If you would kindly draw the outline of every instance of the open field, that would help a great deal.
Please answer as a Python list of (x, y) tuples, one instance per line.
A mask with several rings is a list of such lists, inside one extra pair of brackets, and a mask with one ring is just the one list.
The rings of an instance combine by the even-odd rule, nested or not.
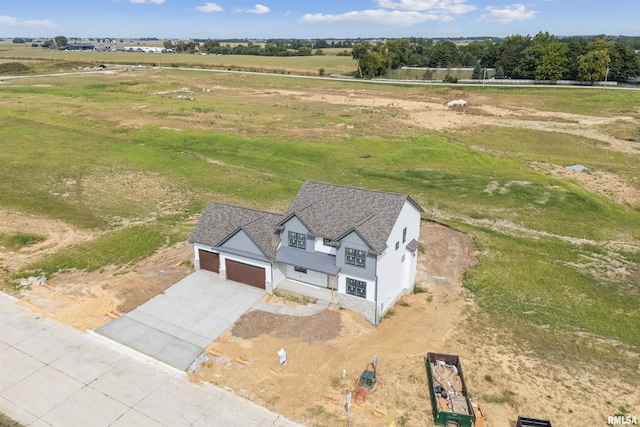
[[(102, 52), (60, 51), (53, 49), (32, 48), (23, 44), (0, 43), (0, 62), (27, 62), (33, 69), (33, 73), (44, 71), (69, 71), (73, 65), (81, 64), (89, 66), (96, 66), (100, 64), (114, 64), (160, 66), (170, 67), (179, 65), (185, 67), (231, 69), (242, 69), (261, 72), (272, 72), (286, 74), (318, 75), (321, 68), (326, 75), (348, 73), (355, 70), (355, 61), (349, 56), (336, 56), (345, 49), (327, 49), (325, 55), (319, 56), (289, 57), (277, 57), (238, 55), (198, 55), (183, 53), (168, 53), (158, 54), (134, 52)], [(154, 44), (145, 44), (141, 42), (140, 45), (151, 46)]]
[[(59, 320), (71, 319), (70, 304), (93, 319), (91, 324), (76, 324), (80, 329), (105, 322), (104, 307), (80, 303), (110, 298), (110, 306), (126, 312), (170, 284), (157, 275), (158, 286), (132, 296), (159, 264), (175, 278), (188, 272), (189, 248), (183, 243), (206, 201), (214, 200), (282, 212), (305, 179), (408, 193), (425, 208), (424, 218), (439, 221), (465, 233), (452, 233), (450, 239), (466, 236), (479, 265), (455, 272), (446, 268), (448, 240), (426, 243), (434, 229), (424, 226), (424, 263), (435, 248), (446, 248), (439, 265), (423, 264), (419, 283), (430, 293), (409, 296), (392, 317), (373, 330), (355, 316), (340, 312), (342, 328), (333, 339), (309, 343), (290, 336), (282, 338), (298, 360), (322, 354), (333, 357), (295, 367), (272, 377), (259, 349), (282, 344), (270, 334), (248, 339), (228, 332), (214, 347), (255, 360), (254, 370), (215, 364), (201, 376), (310, 425), (328, 425), (343, 419), (340, 371), (346, 367), (352, 376), (375, 354), (388, 365), (384, 388), (372, 396), (362, 414), (381, 409), (383, 418), (364, 416), (354, 425), (386, 425), (407, 415), (409, 425), (424, 425), (428, 410), (425, 372), (420, 357), (429, 350), (461, 353), (473, 398), (486, 408), (491, 426), (509, 426), (516, 415), (544, 415), (563, 424), (605, 425), (607, 416), (630, 410), (636, 416), (640, 374), (640, 91), (380, 86), (356, 82), (302, 80), (272, 76), (169, 69), (110, 67), (111, 73), (5, 80), (0, 85), (0, 243), (0, 271), (5, 289), (38, 306), (66, 313)], [(17, 290), (17, 278), (43, 271), (50, 277), (54, 289)], [(308, 389), (287, 382), (299, 380), (311, 364), (317, 371)], [(450, 111), (442, 104), (460, 97), (470, 102), (465, 111)], [(249, 380), (234, 387), (234, 379), (266, 374), (253, 389)], [(567, 171), (563, 166), (579, 163), (592, 169), (590, 174)], [(601, 391), (616, 389), (615, 398)]]

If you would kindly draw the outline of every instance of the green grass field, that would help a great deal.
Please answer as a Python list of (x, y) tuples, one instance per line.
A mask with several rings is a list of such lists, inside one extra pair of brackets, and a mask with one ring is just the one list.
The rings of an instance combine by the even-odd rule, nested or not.
[(157, 66), (163, 66), (168, 67), (175, 66), (201, 68), (240, 69), (262, 72), (273, 72), (283, 74), (293, 73), (297, 74), (318, 75), (321, 68), (326, 75), (347, 73), (355, 70), (355, 63), (351, 56), (336, 56), (345, 49), (323, 49), (325, 55), (297, 57), (278, 57), (235, 55), (199, 55), (183, 53), (170, 53), (156, 54), (137, 52), (101, 52), (61, 51), (53, 49), (32, 48), (28, 45), (8, 43), (0, 43), (0, 63), (15, 62), (23, 63), (31, 69), (23, 70), (21, 74), (37, 74), (43, 72), (67, 71), (70, 66), (96, 66), (100, 64), (115, 64)]
[[(113, 263), (125, 264), (149, 255), (162, 246), (186, 239), (191, 227), (187, 222), (199, 214), (207, 201), (214, 200), (282, 212), (306, 179), (410, 194), (428, 211), (446, 212), (446, 222), (473, 235), (480, 249), (480, 265), (467, 274), (465, 284), (476, 296), (481, 308), (479, 317), (500, 319), (491, 326), (511, 332), (517, 343), (559, 356), (571, 350), (578, 359), (582, 347), (563, 348), (546, 335), (538, 348), (532, 340), (535, 334), (518, 334), (525, 329), (549, 324), (559, 340), (576, 331), (618, 341), (638, 350), (640, 346), (640, 285), (629, 278), (606, 274), (611, 262), (634, 272), (640, 263), (640, 212), (584, 190), (573, 183), (537, 173), (526, 165), (533, 160), (565, 165), (580, 162), (635, 180), (640, 179), (637, 155), (612, 152), (599, 142), (565, 134), (489, 126), (440, 134), (406, 124), (402, 113), (392, 108), (355, 108), (292, 97), (290, 91), (357, 92), (406, 99), (435, 100), (477, 96), (497, 105), (510, 104), (552, 111), (609, 116), (617, 113), (639, 117), (640, 92), (591, 90), (457, 88), (408, 86), (376, 86), (355, 82), (315, 81), (256, 75), (225, 74), (167, 69), (103, 75), (84, 75), (52, 78), (42, 77), (0, 84), (0, 206), (43, 215), (103, 233), (99, 239), (54, 255), (13, 276), (42, 271), (47, 273), (74, 268), (94, 270)], [(210, 95), (195, 94), (196, 101), (177, 100), (175, 91), (184, 88), (214, 87)], [(489, 225), (496, 220), (516, 224), (522, 231), (499, 230)], [(322, 63), (292, 65), (311, 71)], [(486, 192), (492, 184), (509, 191)], [(338, 70), (342, 65), (323, 67)]]

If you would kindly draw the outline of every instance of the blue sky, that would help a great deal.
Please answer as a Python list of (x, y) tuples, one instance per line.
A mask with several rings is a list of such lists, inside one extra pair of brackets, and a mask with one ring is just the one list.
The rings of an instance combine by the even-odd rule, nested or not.
[(124, 38), (146, 37), (169, 38), (296, 38), (456, 37), (524, 35), (547, 31), (555, 35), (640, 35), (640, 5), (638, 0), (532, 0), (528, 1), (490, 0), (333, 0), (306, 1), (302, 0), (223, 0), (211, 1), (189, 0), (0, 0), (0, 37), (53, 37), (60, 34), (69, 37), (101, 37)]

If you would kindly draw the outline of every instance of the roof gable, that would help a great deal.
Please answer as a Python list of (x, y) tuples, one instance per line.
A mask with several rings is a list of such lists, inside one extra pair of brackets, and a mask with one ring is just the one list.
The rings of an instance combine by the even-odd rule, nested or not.
[(377, 253), (382, 253), (386, 247), (386, 241), (406, 201), (410, 202), (421, 213), (422, 209), (407, 195), (307, 181), (295, 197), (288, 211), (289, 216), (294, 214), (309, 227), (310, 231), (315, 235), (336, 240), (353, 230), (357, 232)]
[(275, 259), (275, 252), (279, 239), (275, 232), (277, 224), (282, 220), (282, 215), (214, 202), (208, 204), (191, 234), (188, 240), (191, 243), (205, 244), (214, 247), (221, 245), (241, 229), (269, 259)]

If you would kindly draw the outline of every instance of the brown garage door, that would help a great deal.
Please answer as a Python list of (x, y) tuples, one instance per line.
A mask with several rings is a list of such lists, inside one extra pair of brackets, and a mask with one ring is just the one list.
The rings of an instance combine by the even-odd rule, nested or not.
[(226, 271), (227, 279), (238, 282), (250, 285), (261, 289), (265, 289), (265, 269), (226, 259)]
[(206, 251), (199, 249), (200, 269), (206, 270), (214, 272), (219, 273), (219, 264), (220, 266), (219, 258), (219, 254)]

